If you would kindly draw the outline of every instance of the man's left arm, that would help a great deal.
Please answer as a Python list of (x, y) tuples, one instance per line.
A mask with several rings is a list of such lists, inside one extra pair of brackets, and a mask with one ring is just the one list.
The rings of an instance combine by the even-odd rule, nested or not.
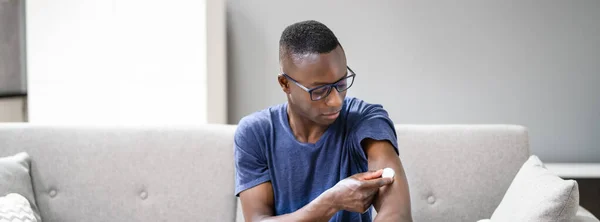
[(387, 167), (391, 168), (395, 171), (394, 182), (390, 185), (382, 187), (373, 201), (373, 205), (377, 212), (374, 222), (381, 221), (412, 221), (410, 201), (409, 188), (403, 167), (399, 158), (392, 144), (386, 140), (377, 140), (366, 138), (360, 143), (367, 157), (369, 170), (375, 170), (382, 169)]

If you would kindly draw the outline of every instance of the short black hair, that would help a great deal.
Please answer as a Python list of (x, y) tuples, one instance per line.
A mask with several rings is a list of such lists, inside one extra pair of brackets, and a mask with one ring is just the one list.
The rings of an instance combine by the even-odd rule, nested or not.
[(337, 38), (332, 31), (327, 26), (320, 22), (313, 20), (308, 20), (295, 23), (285, 28), (281, 36), (279, 44), (279, 57), (280, 61), (291, 55), (297, 54), (318, 53), (327, 53), (333, 51), (340, 44)]

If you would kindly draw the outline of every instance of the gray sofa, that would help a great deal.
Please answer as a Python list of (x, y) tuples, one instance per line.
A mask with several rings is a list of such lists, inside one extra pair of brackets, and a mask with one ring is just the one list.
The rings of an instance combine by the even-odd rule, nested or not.
[[(0, 157), (24, 151), (30, 154), (32, 161), (31, 172), (36, 200), (44, 222), (115, 221), (243, 221), (239, 204), (234, 194), (234, 172), (232, 139), (236, 126), (216, 125), (166, 127), (151, 126), (137, 127), (79, 126), (53, 126), (22, 124), (0, 124)], [(489, 218), (503, 196), (520, 167), (530, 154), (526, 129), (520, 126), (502, 125), (397, 125), (401, 158), (407, 173), (411, 194), (414, 221), (476, 221), (480, 219)], [(581, 208), (576, 221), (599, 221), (592, 215)]]

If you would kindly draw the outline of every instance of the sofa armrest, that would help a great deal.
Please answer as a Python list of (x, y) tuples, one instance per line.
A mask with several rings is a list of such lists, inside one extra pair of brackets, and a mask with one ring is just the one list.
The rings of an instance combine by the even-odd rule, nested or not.
[(576, 222), (600, 222), (596, 217), (587, 210), (584, 208), (580, 206), (577, 212), (573, 221)]

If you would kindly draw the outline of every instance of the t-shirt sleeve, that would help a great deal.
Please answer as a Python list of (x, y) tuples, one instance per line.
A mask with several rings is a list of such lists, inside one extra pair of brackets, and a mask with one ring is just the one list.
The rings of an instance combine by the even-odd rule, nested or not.
[(239, 193), (265, 182), (270, 181), (269, 170), (263, 147), (262, 147), (258, 137), (261, 131), (257, 121), (250, 120), (246, 118), (240, 121), (236, 130), (234, 137), (234, 150), (235, 172), (235, 195), (239, 197)]
[(365, 139), (382, 140), (386, 140), (390, 142), (394, 148), (394, 151), (399, 155), (397, 137), (393, 121), (390, 119), (388, 114), (381, 105), (373, 104), (368, 104), (364, 102), (361, 102), (350, 109), (354, 114), (354, 123), (350, 133), (355, 147), (359, 149), (358, 151), (362, 157), (366, 160), (366, 156), (360, 143)]

